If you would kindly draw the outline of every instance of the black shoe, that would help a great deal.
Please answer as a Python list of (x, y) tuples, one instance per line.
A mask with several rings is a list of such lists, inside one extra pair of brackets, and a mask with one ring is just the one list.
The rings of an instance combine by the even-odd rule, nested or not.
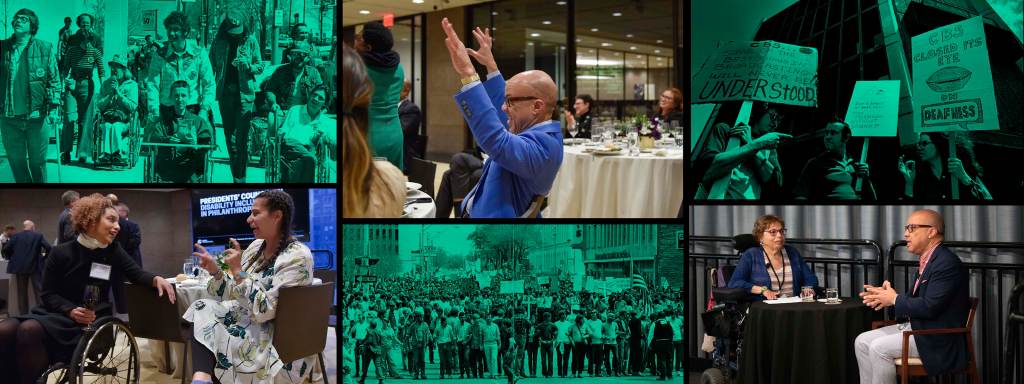
[(60, 157), (60, 164), (66, 164), (70, 163), (70, 153), (62, 153)]

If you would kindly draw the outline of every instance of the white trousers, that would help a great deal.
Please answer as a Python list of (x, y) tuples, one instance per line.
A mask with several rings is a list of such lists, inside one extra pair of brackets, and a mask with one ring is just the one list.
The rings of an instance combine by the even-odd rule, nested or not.
[[(912, 331), (909, 322), (904, 329), (900, 330), (898, 325), (891, 325), (860, 334), (855, 341), (855, 352), (859, 370), (861, 384), (893, 384), (897, 383), (896, 368), (894, 359), (899, 358), (902, 353), (902, 342), (903, 338), (902, 331)], [(908, 354), (912, 357), (919, 357), (913, 335), (909, 339), (909, 347)]]

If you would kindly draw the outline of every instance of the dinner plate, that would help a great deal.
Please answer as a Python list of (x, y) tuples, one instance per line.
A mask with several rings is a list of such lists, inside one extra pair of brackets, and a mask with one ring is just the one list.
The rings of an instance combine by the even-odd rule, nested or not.
[(593, 155), (602, 156), (612, 156), (625, 154), (623, 150), (612, 151), (601, 149), (592, 152)]
[(407, 193), (414, 190), (418, 190), (422, 188), (422, 185), (418, 183), (412, 182), (406, 182)]

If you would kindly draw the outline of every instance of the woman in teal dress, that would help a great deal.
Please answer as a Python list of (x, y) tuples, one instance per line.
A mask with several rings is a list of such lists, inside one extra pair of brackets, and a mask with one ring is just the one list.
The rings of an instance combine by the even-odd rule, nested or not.
[(375, 157), (383, 157), (400, 169), (404, 169), (403, 160), (403, 134), (398, 112), (398, 106), (400, 102), (400, 94), (404, 84), (404, 71), (399, 64), (400, 60), (398, 53), (392, 50), (393, 40), (392, 33), (379, 22), (374, 21), (366, 24), (362, 32), (355, 37), (355, 47), (366, 64), (368, 74), (374, 87), (369, 110), (369, 141)]

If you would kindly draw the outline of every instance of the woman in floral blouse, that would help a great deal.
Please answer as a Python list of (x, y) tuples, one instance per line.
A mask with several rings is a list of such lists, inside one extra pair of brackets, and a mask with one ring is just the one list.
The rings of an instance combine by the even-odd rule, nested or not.
[(228, 271), (221, 270), (216, 260), (199, 244), (194, 245), (200, 251), (193, 254), (201, 259), (201, 266), (213, 276), (206, 289), (215, 299), (202, 299), (193, 303), (183, 317), (193, 323), (193, 383), (211, 383), (215, 375), (220, 382), (272, 383), (276, 382), (297, 383), (310, 376), (316, 360), (315, 355), (292, 362), (281, 361), (272, 343), (279, 288), (312, 284), (312, 255), (308, 248), (291, 236), (291, 226), (294, 209), (293, 199), (286, 193), (278, 190), (261, 192), (256, 198), (247, 221), (256, 239), (243, 251), (234, 239), (230, 240), (231, 248), (224, 253)]

